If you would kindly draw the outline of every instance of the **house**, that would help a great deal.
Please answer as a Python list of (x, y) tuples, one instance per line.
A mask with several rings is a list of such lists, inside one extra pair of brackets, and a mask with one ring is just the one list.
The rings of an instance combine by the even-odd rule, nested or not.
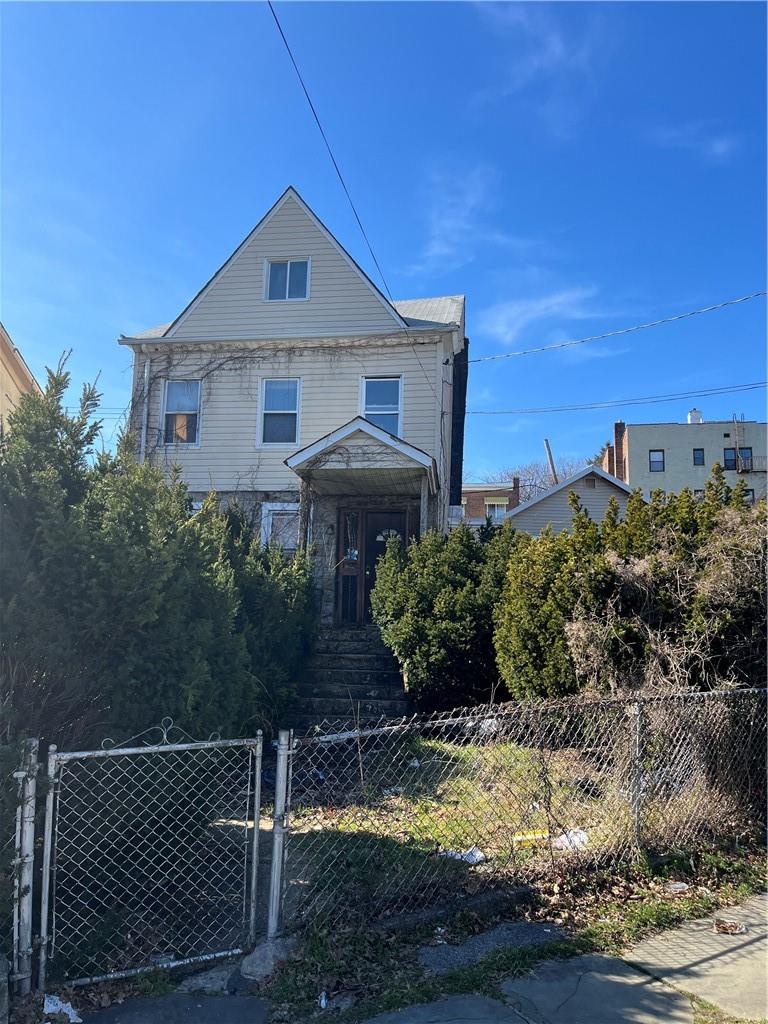
[(4, 326), (0, 322), (0, 432), (7, 428), (9, 415), (16, 407), (21, 396), (25, 394), (42, 393), (40, 387), (18, 348), (14, 344)]
[(497, 484), (485, 483), (464, 483), (462, 487), (461, 500), (464, 521), (473, 527), (483, 526), (489, 518), (493, 524), (500, 524), (506, 517), (507, 513), (518, 506), (520, 502), (520, 480), (515, 476), (510, 483)]
[(411, 538), (431, 527), (444, 531), (460, 506), (467, 363), (463, 295), (389, 302), (294, 189), (290, 186), (186, 307), (170, 323), (118, 341), (133, 350), (132, 426), (137, 438), (139, 458), (168, 470), (177, 465), (194, 502), (213, 489), (224, 502), (236, 498), (253, 516), (265, 543), (278, 542), (288, 551), (312, 541), (324, 624), (357, 625), (370, 619), (369, 598), (378, 560), (391, 536)]
[(506, 517), (516, 529), (537, 536), (549, 525), (556, 533), (569, 529), (572, 523), (572, 512), (569, 502), (571, 491), (576, 493), (582, 505), (594, 521), (601, 521), (612, 497), (616, 499), (623, 514), (632, 489), (596, 465), (588, 465), (574, 475), (508, 513)]
[(735, 416), (730, 420), (706, 422), (698, 408), (688, 412), (687, 423), (663, 423), (629, 424), (619, 421), (614, 424), (613, 439), (606, 445), (601, 467), (626, 483), (633, 489), (640, 488), (647, 499), (655, 489), (675, 493), (687, 487), (696, 495), (702, 494), (714, 464), (719, 463), (724, 469), (727, 483), (732, 487), (742, 478), (746, 483), (748, 500), (753, 502), (766, 496), (766, 423), (746, 420)]

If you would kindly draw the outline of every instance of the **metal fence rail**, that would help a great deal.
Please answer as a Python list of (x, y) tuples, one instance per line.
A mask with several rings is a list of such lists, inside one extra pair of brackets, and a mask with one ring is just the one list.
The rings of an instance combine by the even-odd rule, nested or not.
[(171, 743), (167, 721), (158, 743), (66, 754), (50, 749), (42, 878), (40, 958), (38, 988), (49, 978), (74, 983), (118, 977), (162, 966), (171, 966), (241, 951), (255, 936), (262, 742), (260, 736), (246, 740)]
[(354, 917), (379, 918), (423, 907), (458, 893), (475, 893), (486, 887), (527, 882), (573, 868), (606, 867), (636, 858), (639, 853), (693, 848), (752, 836), (765, 811), (766, 694), (764, 690), (672, 694), (647, 698), (512, 703), (403, 720), (360, 729), (347, 722), (326, 723), (294, 742), (284, 885), (286, 925)]

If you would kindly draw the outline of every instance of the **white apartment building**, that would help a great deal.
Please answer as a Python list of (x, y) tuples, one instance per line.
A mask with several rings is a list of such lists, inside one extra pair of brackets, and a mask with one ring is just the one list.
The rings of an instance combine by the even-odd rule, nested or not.
[(699, 409), (691, 409), (685, 423), (657, 423), (629, 424), (619, 421), (614, 424), (613, 442), (607, 443), (601, 467), (633, 489), (640, 488), (647, 499), (655, 489), (676, 493), (687, 487), (697, 495), (702, 493), (713, 466), (718, 463), (724, 468), (727, 483), (732, 487), (741, 479), (745, 481), (748, 499), (754, 502), (766, 497), (766, 423), (746, 420), (736, 416), (729, 420), (706, 422)]

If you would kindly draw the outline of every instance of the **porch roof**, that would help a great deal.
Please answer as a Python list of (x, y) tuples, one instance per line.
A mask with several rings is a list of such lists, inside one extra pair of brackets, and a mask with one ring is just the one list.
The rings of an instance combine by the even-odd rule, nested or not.
[(303, 480), (312, 482), (313, 488), (319, 493), (334, 494), (382, 494), (419, 496), (424, 478), (431, 493), (437, 493), (438, 481), (435, 460), (427, 453), (379, 427), (365, 418), (358, 416), (285, 459), (285, 464)]

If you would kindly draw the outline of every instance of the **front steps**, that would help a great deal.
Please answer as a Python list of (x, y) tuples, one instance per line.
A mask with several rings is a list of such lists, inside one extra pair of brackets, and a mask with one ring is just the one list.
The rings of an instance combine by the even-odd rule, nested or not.
[(325, 628), (321, 630), (316, 643), (308, 683), (300, 694), (294, 726), (297, 730), (306, 729), (325, 719), (369, 722), (385, 717), (400, 717), (411, 712), (396, 661), (381, 640), (378, 628), (373, 626)]

